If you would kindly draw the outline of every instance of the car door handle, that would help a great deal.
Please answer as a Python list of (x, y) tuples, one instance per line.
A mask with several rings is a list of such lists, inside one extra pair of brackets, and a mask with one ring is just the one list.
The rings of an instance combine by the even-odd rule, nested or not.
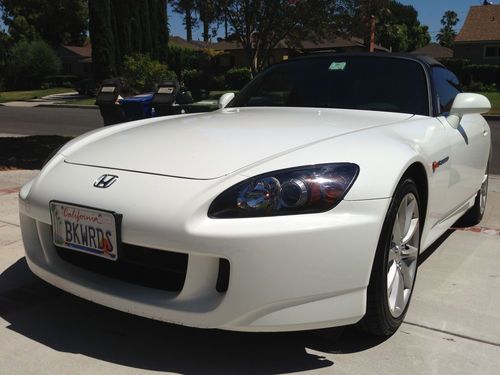
[(483, 136), (487, 136), (488, 135), (488, 131), (486, 130), (483, 131)]

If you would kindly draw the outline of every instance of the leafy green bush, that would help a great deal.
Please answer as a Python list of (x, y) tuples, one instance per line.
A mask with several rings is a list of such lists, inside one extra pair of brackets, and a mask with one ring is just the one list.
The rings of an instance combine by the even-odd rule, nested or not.
[(56, 74), (60, 71), (61, 63), (58, 57), (49, 45), (43, 41), (36, 41), (30, 42), (22, 41), (13, 46), (8, 63), (7, 69), (11, 87), (16, 89), (31, 88), (38, 88), (44, 77)]
[(224, 90), (226, 86), (225, 81), (225, 76), (223, 75), (219, 75), (217, 76), (213, 76), (212, 80), (211, 80), (209, 89), (212, 90)]
[(235, 89), (239, 90), (251, 80), (251, 73), (250, 69), (246, 68), (232, 68), (225, 73), (225, 77), (226, 87), (230, 89)]
[(53, 76), (49, 76), (43, 77), (43, 83), (41, 88), (66, 87), (73, 87), (73, 83), (77, 81), (78, 77), (74, 75), (51, 75)]
[(192, 49), (184, 48), (173, 45), (168, 45), (168, 58), (167, 60), (169, 68), (175, 72), (179, 78), (182, 76), (182, 71), (196, 69), (198, 66), (198, 53)]
[(125, 57), (123, 65), (123, 74), (127, 88), (132, 92), (140, 92), (153, 91), (161, 81), (166, 80), (177, 79), (176, 74), (172, 71), (169, 70), (167, 65), (163, 64), (156, 60), (152, 60), (148, 54), (136, 54)]
[(182, 79), (185, 86), (190, 91), (202, 89), (207, 89), (206, 84), (203, 72), (199, 70), (193, 69), (189, 69), (182, 72)]
[(463, 72), (463, 81), (468, 84), (474, 81), (477, 82), (481, 82), (487, 85), (495, 84), (500, 87), (500, 66), (494, 65), (484, 65), (472, 64), (464, 67)]
[(471, 81), (469, 84), (464, 86), (464, 91), (467, 92), (493, 92), (497, 91), (497, 87), (495, 83), (491, 84), (486, 84), (482, 82), (476, 81)]
[(481, 85), (485, 88), (491, 90), (496, 87), (496, 88), (500, 88), (500, 66), (496, 65), (480, 64), (471, 64), (470, 60), (466, 59), (447, 59), (442, 61), (445, 66), (456, 74), (459, 79), (464, 86), (470, 88), (477, 88)]
[(443, 59), (439, 61), (443, 64), (443, 65), (454, 73), (460, 78), (461, 74), (462, 74), (465, 67), (471, 65), (471, 61), (469, 59), (455, 58), (451, 58), (447, 59)]

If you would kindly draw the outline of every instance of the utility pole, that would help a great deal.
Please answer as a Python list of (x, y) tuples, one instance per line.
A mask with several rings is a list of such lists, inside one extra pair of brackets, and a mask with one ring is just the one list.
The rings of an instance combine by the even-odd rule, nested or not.
[(370, 18), (370, 43), (369, 52), (374, 52), (375, 48), (375, 39), (376, 21), (376, 17), (373, 15), (371, 15)]

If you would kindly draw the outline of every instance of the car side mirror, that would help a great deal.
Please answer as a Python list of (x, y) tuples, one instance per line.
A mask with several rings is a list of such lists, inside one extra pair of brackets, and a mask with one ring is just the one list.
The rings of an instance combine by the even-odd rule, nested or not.
[(463, 116), (467, 114), (480, 114), (488, 112), (491, 108), (491, 104), (488, 98), (482, 95), (474, 93), (461, 93), (456, 96), (454, 101), (449, 115), (447, 119), (449, 123), (453, 128), (457, 129)]
[(219, 99), (218, 104), (219, 109), (225, 108), (229, 103), (235, 96), (235, 94), (231, 92), (232, 93), (226, 93), (222, 95)]

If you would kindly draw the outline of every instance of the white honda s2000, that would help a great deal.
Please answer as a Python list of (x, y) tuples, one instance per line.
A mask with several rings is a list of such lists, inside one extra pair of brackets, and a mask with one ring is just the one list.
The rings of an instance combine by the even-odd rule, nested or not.
[(55, 286), (79, 296), (116, 309), (159, 320), (191, 326), (244, 331), (282, 331), (312, 329), (357, 323), (373, 334), (388, 335), (396, 330), (406, 314), (415, 282), (418, 256), (459, 219), (478, 224), (485, 209), (491, 143), (489, 126), (481, 114), (490, 110), (490, 102), (482, 95), (461, 93), (459, 83), (452, 73), (433, 60), (399, 55), (323, 55), (295, 59), (271, 66), (246, 86), (238, 95), (224, 94), (216, 112), (149, 119), (110, 127), (88, 133), (66, 144), (20, 192), (20, 218), (28, 264), (34, 273)]

